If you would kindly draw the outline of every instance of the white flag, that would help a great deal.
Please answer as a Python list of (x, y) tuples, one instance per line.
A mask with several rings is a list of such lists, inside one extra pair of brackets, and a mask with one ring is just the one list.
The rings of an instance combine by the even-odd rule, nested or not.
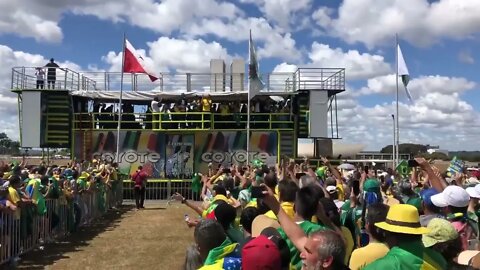
[(251, 99), (257, 94), (264, 88), (264, 84), (261, 80), (259, 76), (259, 70), (255, 47), (253, 43), (252, 36), (250, 30), (249, 49), (249, 90), (248, 88), (249, 94), (249, 98)]
[(398, 60), (397, 66), (398, 64), (397, 76), (400, 76), (404, 85), (407, 96), (411, 102), (412, 101), (413, 101), (410, 93), (407, 87), (410, 78), (408, 69), (407, 67), (399, 44), (397, 44), (397, 62)]

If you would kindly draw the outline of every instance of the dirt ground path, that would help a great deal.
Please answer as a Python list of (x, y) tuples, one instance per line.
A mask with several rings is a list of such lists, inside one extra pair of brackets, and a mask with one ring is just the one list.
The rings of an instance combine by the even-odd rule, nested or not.
[(169, 206), (165, 202), (158, 203), (147, 203), (144, 210), (136, 211), (130, 206), (125, 206), (117, 211), (110, 211), (108, 215), (94, 225), (87, 227), (67, 238), (45, 246), (44, 250), (36, 250), (25, 255), (22, 259), (18, 269), (67, 269), (72, 270), (83, 269), (182, 269), (186, 248), (193, 240), (193, 229), (188, 229), (183, 220), (185, 214), (189, 214), (192, 218), (196, 215), (183, 205), (177, 203)]

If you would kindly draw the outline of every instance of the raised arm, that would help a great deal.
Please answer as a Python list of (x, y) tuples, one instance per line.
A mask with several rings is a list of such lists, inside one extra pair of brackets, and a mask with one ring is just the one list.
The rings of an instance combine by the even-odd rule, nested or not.
[(342, 177), (339, 171), (332, 165), (331, 165), (330, 161), (326, 158), (325, 157), (321, 157), (322, 162), (327, 166), (330, 172), (334, 175), (337, 185), (343, 185)]
[(439, 174), (440, 173), (436, 173), (432, 167), (428, 162), (428, 161), (423, 158), (415, 158), (420, 167), (428, 176), (429, 182), (430, 180), (430, 185), (434, 188), (439, 192), (441, 192), (447, 187), (447, 183), (446, 182)]
[(203, 212), (203, 209), (202, 209), (198, 206), (192, 202), (183, 197), (181, 194), (177, 193), (176, 193), (171, 197), (174, 199), (181, 202), (183, 204), (184, 204), (193, 210), (199, 215), (202, 216)]
[(307, 241), (307, 236), (298, 224), (295, 223), (284, 211), (280, 206), (280, 204), (277, 199), (276, 199), (272, 190), (265, 185), (266, 191), (264, 191), (265, 196), (264, 199), (264, 203), (272, 210), (277, 217), (279, 222), (285, 233), (299, 251), (303, 253), (305, 245)]

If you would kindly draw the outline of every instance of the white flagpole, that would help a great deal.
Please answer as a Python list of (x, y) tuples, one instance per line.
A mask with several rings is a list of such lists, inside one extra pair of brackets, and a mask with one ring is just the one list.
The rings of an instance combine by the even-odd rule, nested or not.
[(116, 162), (120, 164), (120, 132), (121, 126), (122, 106), (123, 86), (124, 65), (125, 57), (125, 51), (126, 37), (125, 32), (123, 36), (122, 57), (122, 64), (121, 75), (120, 94), (118, 106), (118, 121), (117, 126), (116, 147)]
[(395, 37), (395, 41), (396, 45), (395, 45), (396, 65), (396, 164), (399, 164), (399, 157), (400, 159), (399, 150), (399, 101), (399, 95), (398, 76), (399, 78), (398, 69), (399, 66), (398, 61), (399, 63), (398, 54), (398, 34), (396, 34)]
[(246, 149), (247, 153), (247, 165), (248, 165), (250, 161), (250, 157), (249, 153), (250, 149), (250, 103), (250, 93), (251, 91), (250, 86), (251, 88), (250, 79), (250, 74), (251, 54), (251, 31), (250, 29), (249, 44), (248, 49), (249, 53), (248, 78), (247, 87), (248, 91), (247, 96), (247, 135), (246, 139), (247, 141), (246, 145), (247, 145)]
[(393, 125), (393, 135), (392, 152), (392, 158), (393, 170), (395, 170), (396, 166), (396, 131), (395, 126), (396, 128), (395, 119), (395, 115), (393, 114), (390, 116), (392, 117)]

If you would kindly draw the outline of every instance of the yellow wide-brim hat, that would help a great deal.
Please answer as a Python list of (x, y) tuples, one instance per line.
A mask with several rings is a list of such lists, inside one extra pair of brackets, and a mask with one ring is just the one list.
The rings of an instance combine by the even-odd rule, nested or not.
[(87, 179), (90, 175), (90, 174), (86, 172), (81, 172), (83, 173), (80, 175), (81, 176), (77, 178), (81, 179), (79, 178), (83, 179)]
[(421, 235), (429, 232), (429, 229), (421, 226), (420, 221), (419, 214), (417, 208), (411, 205), (403, 204), (397, 204), (391, 206), (387, 214), (386, 221), (382, 222), (375, 223), (375, 226), (382, 229), (386, 231), (397, 233), (417, 235)]

